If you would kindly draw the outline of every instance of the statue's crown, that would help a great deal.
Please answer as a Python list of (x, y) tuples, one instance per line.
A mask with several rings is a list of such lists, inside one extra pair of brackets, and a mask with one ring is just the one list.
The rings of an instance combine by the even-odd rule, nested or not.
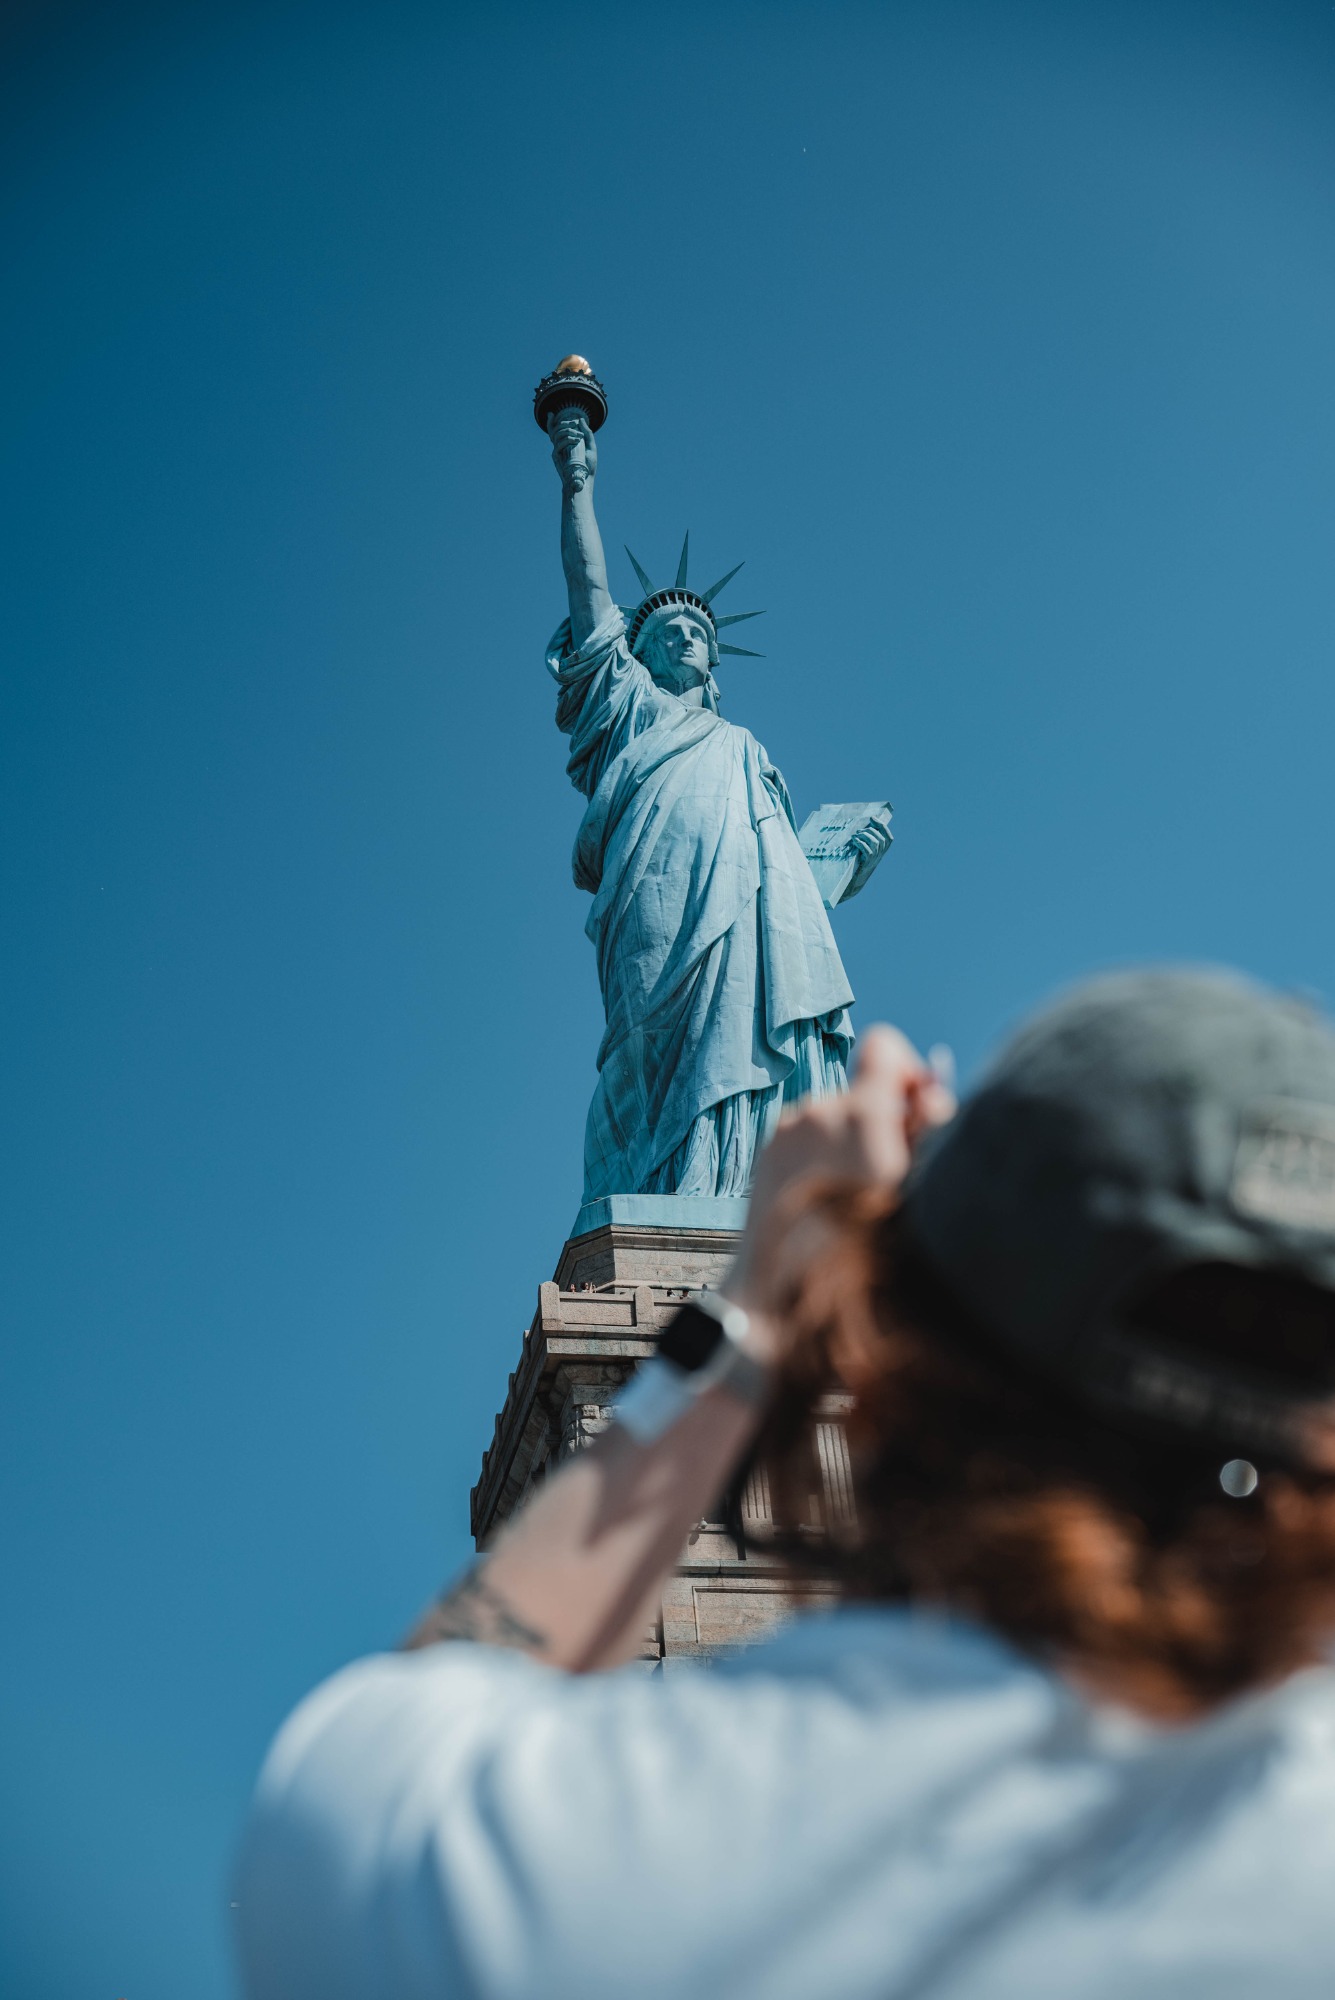
[(677, 607), (694, 611), (708, 623), (719, 653), (750, 657), (764, 657), (755, 651), (724, 643), (718, 637), (719, 630), (764, 613), (755, 611), (718, 617), (712, 607), (713, 601), (744, 565), (739, 563), (703, 594), (694, 591), (687, 584), (689, 534), (687, 530), (673, 585), (657, 587), (627, 546), (626, 553), (646, 595), (632, 615), (627, 634), (628, 648), (633, 654), (649, 620), (659, 610)]

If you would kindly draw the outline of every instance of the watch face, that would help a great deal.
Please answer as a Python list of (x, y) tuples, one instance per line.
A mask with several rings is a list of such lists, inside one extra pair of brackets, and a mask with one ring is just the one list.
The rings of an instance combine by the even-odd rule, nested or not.
[(659, 1355), (687, 1373), (692, 1373), (703, 1367), (713, 1355), (725, 1336), (719, 1320), (688, 1301), (681, 1306), (660, 1337), (658, 1348)]

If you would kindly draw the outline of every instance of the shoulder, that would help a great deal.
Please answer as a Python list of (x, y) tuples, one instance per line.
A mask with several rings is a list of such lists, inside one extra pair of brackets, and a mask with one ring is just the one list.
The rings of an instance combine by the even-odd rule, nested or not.
[[(869, 1731), (903, 1737), (906, 1755), (926, 1711), (990, 1713), (1001, 1729), (1026, 1729), (1050, 1715), (1056, 1697), (1052, 1679), (985, 1633), (957, 1621), (876, 1607), (799, 1617), (772, 1639), (709, 1669), (688, 1665), (653, 1674), (639, 1668), (572, 1678), (519, 1654), (459, 1643), (371, 1658), (346, 1669), (309, 1696), (279, 1732), (261, 1778), (258, 1800), (277, 1800), (292, 1786), (338, 1773), (338, 1783), (389, 1790), (410, 1771), (419, 1782), (422, 1745), (430, 1742), (434, 1777), (455, 1796), (464, 1769), (512, 1762), (515, 1785), (524, 1792), (569, 1799), (564, 1781), (594, 1757), (609, 1785), (633, 1785), (641, 1766), (634, 1747), (693, 1741), (715, 1771), (763, 1770), (772, 1755), (775, 1732), (786, 1737), (799, 1718), (807, 1737), (802, 1763), (817, 1770), (836, 1739), (847, 1747)], [(627, 1755), (623, 1761), (607, 1754), (618, 1741)]]
[[(251, 1987), (261, 1997), (320, 1991), (322, 2000), (397, 1989), (381, 1961), (393, 1937), (431, 1933), (472, 1990), (530, 1992), (544, 1966), (580, 1964), (583, 1995), (619, 1992), (626, 1964), (648, 1957), (686, 1991), (690, 1971), (748, 1929), (760, 1964), (775, 1912), (809, 1889), (811, 1869), (850, 1851), (893, 1853), (925, 1809), (1049, 1730), (1054, 1697), (1046, 1678), (979, 1634), (887, 1610), (813, 1616), (721, 1667), (566, 1677), (519, 1655), (459, 1644), (361, 1661), (315, 1691), (281, 1730), (264, 1768), (243, 1847), (237, 1886), (246, 1964), (300, 1965), (303, 1978)], [(673, 1912), (696, 1913), (689, 1938)]]
[(625, 617), (620, 608), (613, 606), (609, 613), (578, 647), (574, 646), (569, 618), (563, 620), (548, 643), (546, 657), (547, 668), (557, 680), (567, 684), (587, 677), (610, 665), (615, 665), (623, 671), (634, 670), (648, 679), (647, 670), (630, 654), (626, 641)]

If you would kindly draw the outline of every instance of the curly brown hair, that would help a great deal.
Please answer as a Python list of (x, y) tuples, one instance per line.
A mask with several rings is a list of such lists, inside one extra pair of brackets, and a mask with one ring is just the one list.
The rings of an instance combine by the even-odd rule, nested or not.
[[(976, 1618), (1098, 1693), (1165, 1720), (1190, 1719), (1232, 1695), (1316, 1661), (1335, 1629), (1335, 1479), (1268, 1467), (1250, 1499), (1228, 1499), (1218, 1483), (1222, 1453), (1181, 1438), (1119, 1431), (999, 1356), (923, 1261), (883, 1197), (832, 1185), (809, 1196), (808, 1218), (819, 1216), (832, 1234), (827, 1249), (810, 1261), (784, 1316), (789, 1335), (778, 1398), (757, 1449), (768, 1476), (777, 1542), (806, 1574), (836, 1575), (851, 1597), (940, 1605)], [(1286, 1326), (1303, 1352), (1319, 1337), (1335, 1355), (1335, 1298), (1284, 1282), (1268, 1296), (1263, 1276), (1227, 1271), (1145, 1305), (1144, 1317), (1179, 1315), (1192, 1338), (1218, 1320), (1222, 1346), (1245, 1312), (1264, 1312), (1282, 1361)], [(843, 1401), (857, 1516), (841, 1522), (824, 1499), (811, 1421), (834, 1393)]]

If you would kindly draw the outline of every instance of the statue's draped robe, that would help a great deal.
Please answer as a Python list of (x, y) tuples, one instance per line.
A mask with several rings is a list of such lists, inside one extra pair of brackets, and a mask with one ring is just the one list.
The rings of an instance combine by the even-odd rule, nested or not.
[(852, 997), (820, 894), (797, 839), (790, 798), (781, 776), (750, 732), (659, 687), (626, 647), (624, 619), (614, 611), (576, 653), (566, 624), (553, 639), (547, 662), (559, 685), (557, 724), (572, 740), (568, 774), (589, 800), (573, 852), (575, 883), (594, 894), (586, 929), (595, 946), (607, 1024), (585, 1133), (585, 1200), (616, 1193), (743, 1194), (755, 1154), (787, 1098), (844, 1088), (852, 1034), (847, 1010)]

